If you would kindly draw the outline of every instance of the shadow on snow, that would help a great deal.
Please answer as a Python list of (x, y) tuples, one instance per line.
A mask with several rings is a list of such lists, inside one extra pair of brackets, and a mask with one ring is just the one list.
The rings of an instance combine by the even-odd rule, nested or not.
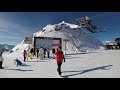
[(96, 53), (100, 53), (95, 51), (91, 51), (89, 52), (83, 52), (70, 54), (66, 54), (66, 56), (69, 55), (74, 55), (83, 54), (87, 54)]
[(67, 75), (62, 76), (60, 77), (67, 78), (71, 76), (82, 74), (92, 71), (99, 70), (99, 69), (104, 70), (110, 70), (112, 68), (105, 68), (107, 67), (114, 66), (112, 65), (106, 65), (108, 66), (104, 66), (93, 68), (84, 70), (76, 71), (64, 71), (61, 73), (72, 72), (78, 72), (78, 73)]
[(65, 57), (65, 59), (71, 59), (80, 58), (82, 57)]
[(35, 70), (30, 70), (18, 69), (4, 69), (7, 70), (11, 70), (22, 71), (33, 71)]

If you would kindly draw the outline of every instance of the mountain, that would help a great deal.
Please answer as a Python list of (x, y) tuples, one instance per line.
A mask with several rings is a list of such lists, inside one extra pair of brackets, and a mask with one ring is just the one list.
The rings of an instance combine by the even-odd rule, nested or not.
[[(77, 25), (73, 24), (67, 23), (64, 21), (62, 22), (57, 24), (51, 25), (50, 24), (45, 27), (44, 27), (42, 31), (41, 30), (33, 34), (34, 37), (51, 37), (62, 38), (62, 46), (64, 52), (65, 48), (65, 41), (64, 43), (63, 39), (65, 39), (69, 40), (66, 45), (66, 53), (74, 53), (79, 52), (84, 49), (90, 50), (91, 49), (99, 49), (104, 48), (104, 44), (93, 36), (92, 33), (85, 29), (84, 29), (81, 27)], [(11, 50), (16, 51), (18, 48), (21, 51), (25, 50), (23, 49), (28, 49), (29, 45), (30, 44), (25, 44), (24, 41), (23, 39), (23, 41)]]
[(0, 52), (4, 50), (8, 50), (8, 51), (14, 48), (16, 46), (14, 45), (2, 44), (0, 44)]

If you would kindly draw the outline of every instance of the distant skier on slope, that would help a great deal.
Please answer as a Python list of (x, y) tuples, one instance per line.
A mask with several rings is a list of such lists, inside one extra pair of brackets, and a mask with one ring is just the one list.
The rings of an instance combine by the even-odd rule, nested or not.
[(61, 47), (59, 47), (57, 52), (55, 53), (56, 57), (57, 66), (58, 66), (57, 70), (59, 74), (60, 76), (61, 74), (61, 66), (63, 61), (63, 59), (65, 63), (65, 58), (62, 50)]

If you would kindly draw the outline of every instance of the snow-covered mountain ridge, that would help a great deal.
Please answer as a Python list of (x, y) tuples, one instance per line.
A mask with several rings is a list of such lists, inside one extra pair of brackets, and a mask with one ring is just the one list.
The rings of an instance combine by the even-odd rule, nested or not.
[[(57, 24), (51, 25), (50, 24), (45, 27), (41, 30), (33, 34), (33, 37), (51, 37), (62, 38), (62, 46), (64, 52), (65, 48), (65, 42), (63, 40), (65, 39), (69, 40), (66, 45), (66, 53), (75, 53), (81, 51), (83, 49), (99, 49), (104, 48), (104, 44), (93, 36), (92, 33), (87, 30), (86, 30), (79, 26), (74, 24), (67, 23), (64, 21), (62, 22)], [(13, 47), (13, 51), (17, 50), (15, 49), (19, 49), (21, 51), (25, 50), (23, 49), (28, 49), (29, 45), (30, 44), (25, 44), (24, 41), (24, 40), (20, 43), (22, 44), (18, 44), (14, 49)]]

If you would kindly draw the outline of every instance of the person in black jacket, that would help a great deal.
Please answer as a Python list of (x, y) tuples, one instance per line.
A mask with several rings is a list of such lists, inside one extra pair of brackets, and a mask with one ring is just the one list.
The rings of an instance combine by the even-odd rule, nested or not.
[(55, 57), (55, 51), (56, 53), (54, 46), (52, 50), (53, 56), (54, 59)]
[(44, 58), (46, 58), (46, 52), (47, 50), (45, 46), (44, 51)]
[(27, 56), (27, 51), (25, 49), (23, 53), (24, 61), (25, 63)]
[(39, 49), (37, 47), (36, 51), (37, 49), (37, 59), (39, 55), (38, 56), (39, 52)]

